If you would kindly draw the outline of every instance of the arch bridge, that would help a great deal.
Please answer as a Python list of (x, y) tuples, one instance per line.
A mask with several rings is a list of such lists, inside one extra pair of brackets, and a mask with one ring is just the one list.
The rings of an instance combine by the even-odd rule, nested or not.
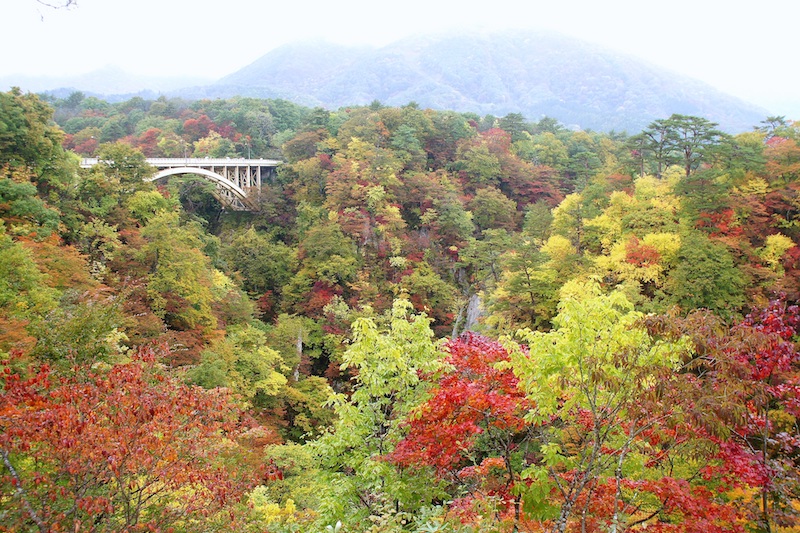
[[(175, 175), (194, 174), (214, 183), (216, 187), (215, 197), (220, 201), (224, 208), (239, 211), (258, 211), (258, 199), (263, 181), (273, 179), (277, 167), (282, 161), (269, 159), (193, 158), (146, 158), (147, 163), (157, 169), (157, 173), (144, 181), (155, 181)], [(100, 163), (97, 158), (87, 158), (82, 160), (81, 167), (88, 168)]]

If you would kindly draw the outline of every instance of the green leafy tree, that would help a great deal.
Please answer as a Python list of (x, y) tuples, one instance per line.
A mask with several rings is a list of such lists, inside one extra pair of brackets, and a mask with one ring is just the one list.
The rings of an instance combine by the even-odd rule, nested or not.
[(193, 156), (198, 157), (202, 157), (219, 158), (235, 156), (236, 154), (234, 143), (229, 139), (225, 138), (219, 133), (215, 131), (211, 131), (208, 135), (194, 142)]
[(520, 158), (538, 165), (543, 165), (548, 166), (559, 172), (564, 171), (569, 163), (569, 154), (566, 146), (563, 141), (550, 132), (544, 132), (531, 137), (530, 139), (524, 138), (515, 142), (513, 146), (514, 151)]
[[(283, 505), (285, 510), (290, 501), (299, 509), (316, 509), (329, 487), (324, 484), (322, 473), (310, 447), (294, 443), (268, 445), (264, 447), (264, 460), (270, 467), (269, 482), (259, 486), (251, 493), (248, 503), (252, 503), (257, 511), (267, 511), (269, 506), (270, 515), (274, 515), (276, 509)], [(246, 531), (255, 533), (266, 530), (263, 528)], [(261, 519), (268, 519), (267, 512), (263, 512)], [(296, 518), (302, 518), (301, 513), (296, 513)], [(272, 527), (277, 528), (274, 523)]]
[(101, 130), (99, 141), (103, 143), (116, 141), (123, 137), (127, 134), (126, 119), (123, 115), (116, 115), (106, 120)]
[(401, 124), (393, 134), (391, 140), (391, 147), (395, 150), (400, 151), (400, 158), (405, 164), (407, 168), (413, 168), (418, 170), (422, 170), (426, 161), (426, 155), (421, 142), (414, 127), (406, 124)]
[(116, 257), (123, 245), (120, 239), (117, 226), (111, 226), (107, 224), (99, 218), (83, 224), (80, 229), (80, 247), (82, 252), (86, 254), (91, 262), (92, 275), (100, 279), (107, 270), (107, 263)]
[(698, 231), (692, 231), (681, 237), (680, 249), (677, 254), (677, 264), (665, 284), (666, 300), (681, 307), (685, 311), (700, 308), (706, 308), (726, 316), (736, 315), (745, 303), (744, 292), (746, 280), (743, 274), (735, 265), (733, 258), (725, 245), (711, 240)]
[(322, 375), (327, 369), (329, 360), (334, 350), (330, 343), (330, 339), (319, 322), (305, 316), (281, 313), (270, 326), (266, 332), (269, 346), (280, 353), (285, 363), (291, 370), (295, 380), (300, 379), (301, 374), (307, 374)]
[(476, 135), (476, 131), (467, 120), (465, 116), (451, 111), (444, 111), (433, 115), (432, 119), (433, 125), (433, 132), (427, 141), (425, 148), (428, 153), (432, 164), (432, 168), (437, 169), (443, 168), (455, 159), (458, 142), (463, 139), (468, 139)]
[(413, 271), (399, 281), (395, 290), (400, 295), (409, 298), (418, 310), (423, 311), (434, 319), (437, 333), (441, 333), (442, 329), (450, 328), (456, 301), (455, 289), (452, 285), (445, 282), (425, 260), (413, 265)]
[(464, 172), (473, 186), (484, 185), (498, 185), (502, 174), (502, 168), (499, 160), (496, 155), (490, 152), (489, 148), (484, 142), (470, 147), (461, 152), (459, 159), (454, 165), (454, 167)]
[(136, 192), (125, 201), (125, 205), (132, 216), (140, 223), (145, 225), (154, 217), (164, 212), (173, 211), (178, 207), (177, 203), (174, 199), (166, 197), (159, 192), (154, 190), (146, 191), (141, 190)]
[[(646, 173), (654, 171), (657, 178), (661, 178), (663, 170), (673, 161), (670, 157), (669, 134), (669, 127), (666, 119), (660, 119), (653, 122), (640, 134), (633, 137), (630, 141), (631, 146), (640, 162), (639, 176), (644, 176)], [(654, 166), (653, 170), (645, 168), (645, 163), (648, 159), (652, 159)]]
[(150, 256), (152, 269), (147, 286), (147, 293), (151, 300), (154, 313), (176, 329), (213, 329), (218, 324), (212, 309), (214, 298), (212, 291), (213, 277), (209, 258), (201, 250), (204, 244), (198, 234), (189, 227), (180, 225), (178, 212), (161, 212), (152, 218), (142, 230), (142, 236), (148, 241), (143, 250)]
[(438, 197), (430, 199), (431, 208), (425, 210), (420, 219), (421, 225), (435, 231), (437, 236), (441, 238), (443, 246), (457, 245), (465, 241), (474, 234), (475, 230), (472, 213), (466, 209), (461, 199), (458, 195), (456, 185), (449, 179), (444, 178), (442, 182), (442, 188)]
[(290, 184), (294, 191), (292, 197), (294, 201), (299, 202), (303, 201), (318, 205), (323, 205), (325, 198), (325, 188), (329, 172), (321, 158), (317, 157), (302, 159), (294, 163), (281, 165), (278, 170), (278, 174), (282, 183)]
[(584, 220), (587, 218), (585, 214), (585, 207), (582, 195), (574, 193), (565, 197), (563, 201), (552, 211), (552, 222), (550, 228), (553, 234), (560, 235), (569, 239), (572, 244), (579, 253), (582, 249), (584, 241)]
[(527, 125), (524, 116), (519, 113), (510, 113), (499, 120), (499, 127), (511, 135), (512, 143), (525, 137), (525, 133), (527, 133)]
[(52, 123), (53, 109), (36, 95), (23, 93), (17, 88), (13, 88), (10, 92), (0, 93), (0, 176), (12, 179), (17, 182), (30, 182), (35, 184), (41, 196), (56, 205), (62, 200), (68, 199), (71, 195), (78, 164), (78, 159), (66, 153), (62, 147), (63, 131)]
[(499, 259), (502, 273), (500, 281), (488, 295), (487, 304), (492, 313), (487, 321), (506, 331), (522, 327), (547, 327), (555, 309), (558, 274), (548, 263), (551, 259), (548, 254), (541, 251), (541, 243), (530, 239), (521, 238)]
[(492, 286), (500, 281), (501, 269), (500, 258), (513, 244), (512, 236), (504, 229), (484, 230), (480, 239), (470, 239), (467, 244), (459, 253), (459, 258), (462, 263), (469, 268), (471, 275), (474, 279), (473, 283), (475, 287), (484, 288), (488, 285)]
[(714, 153), (720, 149), (722, 143), (727, 137), (721, 130), (717, 129), (717, 124), (701, 117), (677, 114), (673, 114), (667, 119), (661, 119), (653, 122), (644, 130), (640, 136), (634, 138), (634, 146), (640, 153), (641, 158), (651, 157), (656, 165), (656, 176), (660, 178), (664, 169), (671, 164), (681, 164), (687, 177), (703, 163), (711, 163)]
[(271, 238), (266, 234), (257, 232), (254, 228), (250, 228), (234, 237), (230, 244), (224, 248), (222, 254), (230, 269), (239, 273), (242, 277), (242, 286), (250, 295), (256, 298), (265, 298), (261, 305), (263, 312), (270, 316), (274, 314), (281, 297), (283, 287), (288, 283), (296, 267), (296, 252), (284, 243)]
[(98, 150), (99, 165), (105, 174), (116, 179), (125, 192), (131, 193), (145, 187), (143, 180), (153, 175), (154, 169), (147, 162), (143, 153), (127, 144), (118, 142), (101, 145)]
[(279, 131), (293, 130), (297, 131), (306, 119), (310, 111), (309, 109), (284, 99), (269, 99), (267, 102), (268, 111), (273, 118), (274, 127)]
[(526, 208), (523, 224), (523, 232), (525, 235), (543, 242), (550, 236), (550, 232), (553, 220), (553, 216), (551, 206), (544, 201), (540, 200), (532, 204), (529, 204)]
[(698, 117), (674, 114), (667, 121), (669, 145), (670, 149), (677, 154), (682, 164), (687, 177), (703, 163), (711, 163), (714, 152), (719, 150), (722, 142), (728, 137), (721, 131), (717, 129), (717, 124), (706, 119)]
[(514, 231), (517, 226), (517, 206), (515, 202), (507, 197), (499, 190), (493, 187), (486, 187), (477, 190), (473, 199), (469, 202), (468, 207), (473, 214), (473, 221), (479, 230), (496, 229), (505, 229), (509, 231)]
[(283, 431), (287, 439), (297, 442), (304, 442), (318, 437), (330, 428), (333, 424), (335, 419), (333, 410), (327, 405), (333, 394), (333, 390), (325, 378), (317, 376), (308, 376), (287, 386), (282, 397), (282, 406), (286, 413), (284, 417), (288, 426)]
[(441, 354), (430, 328), (430, 320), (424, 315), (412, 315), (411, 303), (398, 299), (393, 305), (387, 329), (379, 328), (374, 320), (366, 318), (356, 320), (353, 325), (353, 342), (343, 356), (342, 370), (349, 369), (354, 372), (352, 395), (336, 394), (331, 403), (337, 418), (332, 431), (313, 443), (313, 448), (328, 473), (328, 491), (321, 504), (320, 512), (324, 523), (332, 523), (339, 519), (353, 525), (371, 515), (381, 515), (390, 510), (412, 511), (429, 502), (435, 488), (410, 474), (399, 471), (384, 458), (392, 452), (405, 433), (403, 423), (413, 408), (422, 402), (428, 385), (419, 378), (421, 374), (435, 371), (441, 365)]
[(17, 87), (8, 92), (0, 93), (0, 166), (28, 166), (38, 173), (53, 157), (62, 155), (61, 144), (63, 134), (60, 129), (52, 124), (53, 110), (37, 96), (32, 94), (23, 94)]
[(46, 278), (35, 262), (32, 253), (5, 233), (5, 227), (0, 222), (0, 354), (8, 353), (13, 349), (29, 348), (36, 340), (27, 334), (26, 327), (32, 319), (43, 316), (49, 311), (56, 307), (58, 299), (58, 291), (50, 288), (46, 283)]
[(80, 204), (82, 210), (96, 217), (107, 218), (111, 212), (117, 208), (120, 202), (120, 190), (119, 183), (113, 178), (106, 175), (98, 165), (79, 174), (76, 186), (76, 199)]
[(703, 169), (685, 177), (675, 186), (675, 194), (682, 198), (681, 211), (685, 218), (696, 224), (698, 220), (718, 212), (724, 211), (729, 202), (730, 183), (726, 183), (728, 177), (715, 169)]
[(284, 392), (288, 381), (285, 375), (290, 370), (284, 366), (280, 354), (266, 345), (266, 335), (261, 331), (249, 325), (228, 328), (225, 337), (214, 343), (206, 350), (201, 353), (201, 363), (190, 371), (188, 376), (191, 382), (207, 388), (226, 387), (236, 394), (240, 395), (249, 403), (257, 408), (262, 408), (274, 403), (275, 398)]
[(283, 289), (283, 294), (288, 307), (313, 315), (321, 313), (322, 309), (335, 294), (341, 294), (348, 288), (348, 284), (356, 279), (359, 264), (354, 243), (342, 230), (340, 225), (331, 219), (313, 224), (305, 233), (299, 245), (298, 256), (300, 269)]
[(37, 194), (37, 189), (33, 184), (26, 182), (19, 183), (7, 178), (0, 178), (0, 215), (10, 226), (14, 227), (16, 232), (26, 233), (31, 231), (43, 238), (58, 230), (58, 226), (61, 220), (59, 213), (55, 210), (47, 206)]
[(58, 306), (32, 323), (29, 329), (38, 341), (32, 353), (36, 358), (64, 371), (76, 365), (81, 366), (90, 365), (96, 362), (113, 362), (119, 359), (127, 350), (123, 343), (128, 339), (124, 333), (125, 320), (122, 312), (120, 299), (112, 296), (90, 295), (81, 295), (68, 290), (62, 298)]
[(586, 132), (579, 131), (571, 135), (567, 143), (567, 148), (569, 159), (567, 170), (572, 180), (572, 185), (576, 191), (581, 192), (586, 187), (590, 180), (599, 170), (602, 166), (603, 162), (596, 136), (590, 134)]
[(718, 530), (741, 530), (740, 516), (704, 486), (705, 480), (698, 475), (706, 462), (695, 459), (708, 443), (686, 441), (682, 438), (662, 440), (666, 435), (692, 434), (690, 428), (680, 428), (679, 407), (673, 398), (665, 397), (684, 357), (691, 352), (687, 339), (669, 340), (652, 338), (640, 322), (642, 316), (619, 291), (604, 295), (596, 283), (571, 283), (562, 290), (563, 297), (551, 333), (521, 331), (528, 350), (514, 349), (511, 364), (532, 406), (525, 420), (542, 425), (541, 458), (522, 473), (531, 481), (529, 496), (523, 495), (523, 508), (532, 518), (548, 519), (542, 529), (555, 533), (580, 528), (606, 528), (610, 531), (623, 531), (645, 522), (668, 525), (674, 522), (694, 529), (698, 523), (717, 524)]

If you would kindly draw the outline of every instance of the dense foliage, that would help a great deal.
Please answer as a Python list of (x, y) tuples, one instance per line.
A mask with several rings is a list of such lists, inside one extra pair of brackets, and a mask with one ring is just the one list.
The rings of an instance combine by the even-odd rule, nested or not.
[[(800, 353), (797, 348), (800, 319), (800, 125), (772, 116), (752, 131), (729, 137), (705, 119), (677, 114), (654, 122), (638, 135), (570, 131), (548, 117), (531, 124), (518, 114), (496, 117), (380, 105), (329, 110), (304, 108), (281, 100), (131, 100), (114, 105), (79, 93), (50, 103), (13, 89), (0, 99), (0, 531), (410, 531), (795, 531), (800, 521)], [(151, 184), (147, 157), (280, 157), (277, 176), (263, 185), (255, 213), (223, 212), (212, 186), (198, 177)], [(98, 156), (103, 163), (81, 170), (80, 156)]]

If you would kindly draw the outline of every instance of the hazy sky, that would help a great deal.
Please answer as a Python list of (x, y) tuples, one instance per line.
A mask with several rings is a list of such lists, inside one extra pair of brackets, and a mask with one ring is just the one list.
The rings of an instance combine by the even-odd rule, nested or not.
[(316, 37), (340, 43), (382, 45), (411, 34), (463, 28), (475, 29), (538, 28), (560, 32), (643, 58), (652, 63), (705, 81), (724, 91), (766, 108), (772, 113), (800, 119), (800, 68), (796, 67), (800, 49), (800, 1), (680, 0), (402, 0), (395, 2), (372, 0), (261, 0), (77, 0), (77, 6), (68, 10), (50, 10), (31, 0), (0, 0), (0, 75), (68, 75), (88, 72), (112, 64), (135, 74), (186, 75), (216, 79), (245, 66), (282, 43)]

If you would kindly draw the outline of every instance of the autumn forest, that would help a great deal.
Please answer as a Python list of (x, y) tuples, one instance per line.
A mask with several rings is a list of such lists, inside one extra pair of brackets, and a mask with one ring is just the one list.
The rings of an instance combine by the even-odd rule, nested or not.
[[(449, 532), (453, 533), (524, 532), (799, 532), (800, 513), (800, 122), (769, 116), (746, 132), (726, 132), (705, 118), (676, 114), (654, 121), (641, 132), (599, 132), (569, 129), (551, 117), (495, 116), (373, 104), (329, 110), (304, 107), (285, 100), (237, 97), (194, 101), (166, 97), (109, 102), (77, 92), (62, 98), (12, 91), (0, 93), (0, 532)], [(212, 183), (194, 175), (149, 182), (151, 157), (272, 158), (283, 162), (262, 188), (252, 213), (224, 210)], [(82, 157), (97, 157), (101, 163), (81, 169)]]

